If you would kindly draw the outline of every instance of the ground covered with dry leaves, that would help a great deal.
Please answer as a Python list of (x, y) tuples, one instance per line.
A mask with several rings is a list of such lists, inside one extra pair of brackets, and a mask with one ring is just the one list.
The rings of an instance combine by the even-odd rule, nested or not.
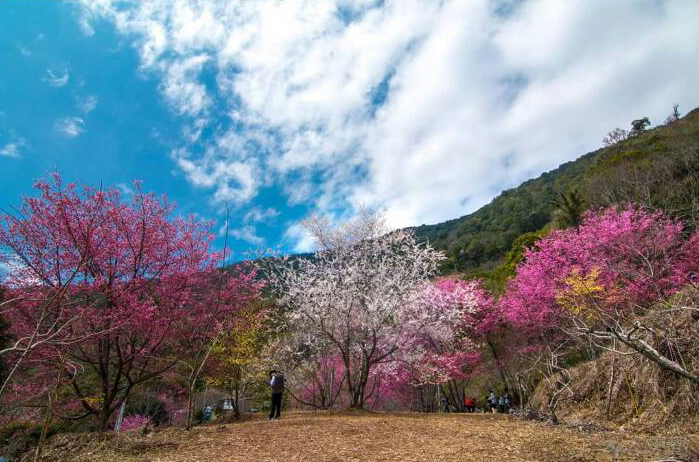
[(268, 421), (261, 416), (253, 416), (241, 422), (223, 425), (215, 423), (197, 427), (190, 432), (174, 428), (159, 430), (143, 435), (110, 434), (58, 435), (50, 440), (41, 460), (108, 461), (430, 461), (505, 461), (682, 460), (698, 435), (675, 436), (582, 430), (561, 425), (553, 426), (538, 422), (518, 420), (506, 415), (474, 414), (442, 414), (326, 413), (296, 412), (286, 413), (280, 421)]

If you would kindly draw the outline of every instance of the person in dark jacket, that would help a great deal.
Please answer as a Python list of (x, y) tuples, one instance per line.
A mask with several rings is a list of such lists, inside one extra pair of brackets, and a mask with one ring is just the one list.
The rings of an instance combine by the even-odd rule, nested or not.
[(272, 391), (271, 396), (271, 408), (269, 420), (276, 420), (280, 418), (282, 397), (284, 389), (284, 375), (273, 369), (270, 373), (270, 386)]
[(503, 411), (505, 413), (509, 413), (511, 405), (511, 400), (508, 392), (506, 391), (505, 391), (503, 396), (504, 400)]

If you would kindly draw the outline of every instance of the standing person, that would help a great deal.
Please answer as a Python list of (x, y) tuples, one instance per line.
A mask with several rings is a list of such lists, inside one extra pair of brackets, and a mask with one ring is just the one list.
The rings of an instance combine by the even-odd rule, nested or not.
[(271, 408), (269, 420), (276, 420), (280, 418), (281, 405), (284, 388), (284, 375), (273, 369), (270, 373), (270, 386), (272, 391), (271, 396)]
[(509, 413), (510, 404), (510, 400), (509, 393), (506, 391), (505, 390), (503, 397), (504, 398), (503, 411), (505, 413)]
[(498, 405), (497, 407), (499, 413), (504, 413), (505, 403), (505, 395), (503, 394), (499, 396)]
[(495, 394), (492, 390), (489, 390), (488, 400), (487, 398), (488, 405), (492, 413), (496, 413), (497, 402), (497, 398)]

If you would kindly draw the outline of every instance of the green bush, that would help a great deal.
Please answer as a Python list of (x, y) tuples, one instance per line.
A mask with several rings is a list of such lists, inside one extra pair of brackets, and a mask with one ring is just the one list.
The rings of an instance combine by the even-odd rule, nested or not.
[[(42, 429), (42, 425), (34, 422), (18, 420), (12, 420), (0, 428), (0, 453), (9, 460), (13, 460), (18, 458), (23, 454), (31, 450), (36, 446), (40, 438)], [(65, 431), (64, 425), (57, 423), (51, 423), (47, 430), (47, 438), (57, 433)]]
[(0, 454), (4, 455), (8, 460), (14, 460), (29, 450), (37, 444), (41, 435), (41, 425), (23, 420), (13, 420), (4, 425), (0, 431)]

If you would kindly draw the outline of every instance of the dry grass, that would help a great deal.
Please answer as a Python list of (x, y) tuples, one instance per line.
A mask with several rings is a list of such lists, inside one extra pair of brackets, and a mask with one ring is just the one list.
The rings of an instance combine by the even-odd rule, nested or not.
[(179, 429), (167, 429), (144, 436), (106, 435), (100, 439), (94, 435), (61, 435), (51, 440), (42, 460), (109, 461), (331, 461), (527, 461), (657, 460), (678, 453), (690, 437), (668, 437), (612, 432), (585, 433), (560, 426), (552, 427), (541, 423), (517, 420), (504, 415), (472, 414), (426, 414), (324, 413), (296, 412), (284, 414), (280, 421), (266, 421), (260, 415), (239, 423), (222, 425), (214, 424), (198, 427), (189, 432)]
[[(699, 410), (699, 387), (691, 385), (689, 381), (659, 367), (654, 363), (637, 354), (622, 355), (606, 352), (598, 358), (578, 365), (569, 369), (572, 379), (569, 396), (564, 394), (557, 411), (558, 417), (568, 421), (575, 420), (592, 421), (610, 427), (622, 428), (646, 433), (681, 434), (696, 430)], [(670, 338), (677, 350), (682, 351), (682, 357), (669, 355), (683, 364), (691, 371), (699, 371), (699, 316), (692, 310), (669, 312), (659, 309), (649, 311), (643, 320), (646, 324)], [(532, 407), (545, 411), (551, 387), (543, 380), (529, 402)], [(682, 306), (699, 307), (699, 291), (689, 288), (674, 297), (674, 304)], [(658, 350), (667, 355), (667, 346), (649, 335), (646, 339)], [(614, 380), (610, 391), (610, 380), (613, 376)]]

